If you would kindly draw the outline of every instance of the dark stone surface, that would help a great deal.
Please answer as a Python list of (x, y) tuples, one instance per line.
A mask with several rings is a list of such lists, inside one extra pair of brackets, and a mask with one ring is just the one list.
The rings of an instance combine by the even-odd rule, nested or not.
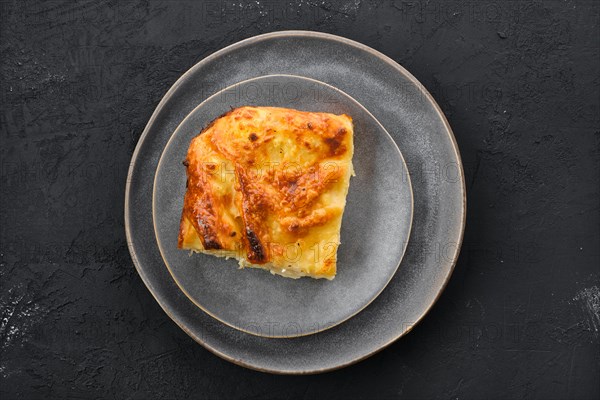
[[(599, 3), (592, 1), (359, 1), (347, 3), (302, 1), (286, 6), (270, 1), (241, 2), (213, 1), (201, 4), (185, 1), (51, 1), (42, 3), (0, 0), (1, 139), (0, 398), (247, 398), (598, 398), (600, 369), (600, 220), (599, 216), (600, 118)], [(283, 29), (317, 30), (345, 36), (384, 52), (411, 71), (435, 96), (455, 131), (467, 173), (468, 217), (463, 250), (449, 286), (425, 320), (406, 337), (370, 359), (349, 368), (317, 376), (299, 377), (276, 376), (250, 371), (221, 360), (195, 343), (165, 315), (138, 277), (128, 254), (123, 225), (123, 206), (126, 172), (136, 141), (161, 97), (182, 73), (206, 55), (248, 36)]]

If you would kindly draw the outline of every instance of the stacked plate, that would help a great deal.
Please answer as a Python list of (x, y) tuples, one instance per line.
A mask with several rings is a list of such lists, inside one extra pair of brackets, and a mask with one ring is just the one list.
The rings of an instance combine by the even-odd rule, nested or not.
[[(142, 135), (133, 156), (127, 182), (125, 206), (125, 223), (130, 252), (140, 276), (164, 310), (184, 331), (212, 352), (234, 363), (259, 370), (280, 373), (301, 374), (321, 372), (352, 364), (377, 352), (409, 331), (429, 310), (447, 283), (458, 255), (465, 222), (465, 194), (463, 170), (453, 133), (436, 103), (413, 76), (389, 58), (361, 44), (332, 35), (299, 31), (286, 31), (257, 36), (229, 46), (199, 62), (176, 82), (159, 104)], [(353, 117), (355, 149), (353, 161), (356, 174), (351, 180), (338, 251), (338, 274), (333, 281), (304, 278), (295, 280), (278, 277), (259, 270), (238, 271), (236, 261), (197, 254), (192, 257), (177, 248), (177, 238), (186, 180), (185, 171), (181, 164), (190, 142), (204, 126), (230, 109), (246, 105), (283, 107), (316, 112), (345, 113)]]

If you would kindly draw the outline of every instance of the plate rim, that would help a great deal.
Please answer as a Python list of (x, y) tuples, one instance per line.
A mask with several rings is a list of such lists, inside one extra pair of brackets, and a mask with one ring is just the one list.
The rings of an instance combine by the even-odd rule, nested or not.
[[(363, 105), (350, 95), (339, 88), (316, 79), (292, 74), (269, 74), (242, 80), (219, 90), (205, 99), (186, 115), (174, 130), (162, 151), (154, 175), (152, 193), (152, 218), (154, 230), (154, 236), (163, 261), (171, 276), (179, 288), (194, 305), (214, 319), (234, 329), (252, 335), (272, 339), (287, 339), (313, 335), (335, 327), (349, 320), (367, 308), (387, 287), (397, 272), (405, 255), (412, 229), (414, 213), (414, 195), (409, 171), (403, 155), (396, 142), (379, 120)], [(392, 148), (398, 156), (406, 173), (408, 190), (410, 197), (410, 209), (409, 213), (407, 239), (398, 243), (402, 248), (400, 256), (395, 267), (383, 286), (364, 304), (354, 312), (340, 320), (323, 328), (305, 333), (293, 335), (264, 335), (244, 329), (220, 318), (208, 310), (192, 297), (175, 276), (171, 267), (165, 256), (162, 243), (158, 236), (156, 214), (156, 193), (158, 173), (163, 162), (166, 150), (170, 147), (177, 132), (200, 108), (212, 99), (233, 88), (246, 83), (265, 79), (271, 77), (292, 78), (315, 83), (326, 87), (340, 93), (367, 113), (383, 132), (385, 137), (391, 142)]]
[[(327, 33), (305, 30), (284, 30), (253, 36), (233, 43), (207, 56), (195, 64), (179, 77), (166, 93), (156, 107), (138, 140), (131, 159), (126, 182), (124, 216), (127, 245), (134, 265), (143, 282), (162, 309), (184, 332), (210, 352), (227, 361), (242, 367), (262, 372), (285, 375), (308, 375), (334, 371), (360, 362), (380, 352), (413, 330), (415, 326), (419, 324), (437, 302), (445, 289), (454, 271), (463, 242), (467, 211), (466, 188), (464, 169), (457, 142), (452, 129), (446, 117), (433, 97), (425, 87), (407, 70), (394, 60), (382, 53), (362, 43), (343, 37)], [(228, 355), (207, 344), (177, 319), (156, 295), (152, 284), (139, 266), (139, 262), (132, 243), (129, 222), (130, 215), (129, 207), (131, 183), (133, 177), (134, 167), (140, 152), (142, 145), (159, 113), (170, 98), (187, 77), (207, 63), (232, 50), (260, 41), (283, 37), (304, 37), (328, 40), (341, 43), (361, 50), (379, 59), (396, 70), (405, 78), (415, 85), (437, 114), (447, 132), (458, 163), (462, 196), (462, 220), (458, 230), (457, 245), (449, 265), (449, 270), (439, 290), (430, 303), (415, 321), (376, 349), (364, 355), (331, 367), (303, 370), (285, 370), (260, 367)]]

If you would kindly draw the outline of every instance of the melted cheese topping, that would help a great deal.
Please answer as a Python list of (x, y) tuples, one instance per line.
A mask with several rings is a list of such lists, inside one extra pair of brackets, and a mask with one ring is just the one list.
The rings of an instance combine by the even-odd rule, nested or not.
[(332, 279), (336, 273), (336, 259), (340, 236), (341, 222), (352, 169), (353, 141), (353, 126), (350, 116), (308, 112), (272, 107), (242, 107), (233, 110), (218, 118), (192, 140), (184, 163), (188, 178), (179, 234), (179, 248), (225, 257), (234, 257), (239, 260), (241, 267), (254, 267), (267, 269), (276, 274), (295, 278), (303, 276)]

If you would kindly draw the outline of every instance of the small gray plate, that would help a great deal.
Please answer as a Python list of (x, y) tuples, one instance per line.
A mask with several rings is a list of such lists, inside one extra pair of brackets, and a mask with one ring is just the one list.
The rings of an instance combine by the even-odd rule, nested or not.
[[(160, 159), (155, 177), (153, 208), (154, 226), (161, 253), (174, 279), (184, 292), (198, 307), (225, 324), (254, 335), (272, 337), (294, 337), (316, 333), (341, 323), (365, 308), (386, 286), (398, 268), (409, 237), (412, 218), (412, 193), (408, 171), (398, 147), (380, 123), (363, 107), (348, 95), (333, 87), (312, 79), (288, 75), (270, 75), (244, 81), (224, 89), (206, 100), (193, 110), (176, 129)], [(352, 177), (341, 232), (341, 244), (338, 249), (338, 271), (335, 280), (303, 278), (295, 280), (272, 275), (266, 271), (254, 269), (238, 270), (237, 261), (203, 254), (191, 254), (176, 247), (186, 182), (185, 169), (182, 165), (191, 140), (210, 122), (230, 109), (245, 105), (284, 107), (298, 110), (350, 115), (353, 119), (355, 148), (353, 160), (356, 177)]]

